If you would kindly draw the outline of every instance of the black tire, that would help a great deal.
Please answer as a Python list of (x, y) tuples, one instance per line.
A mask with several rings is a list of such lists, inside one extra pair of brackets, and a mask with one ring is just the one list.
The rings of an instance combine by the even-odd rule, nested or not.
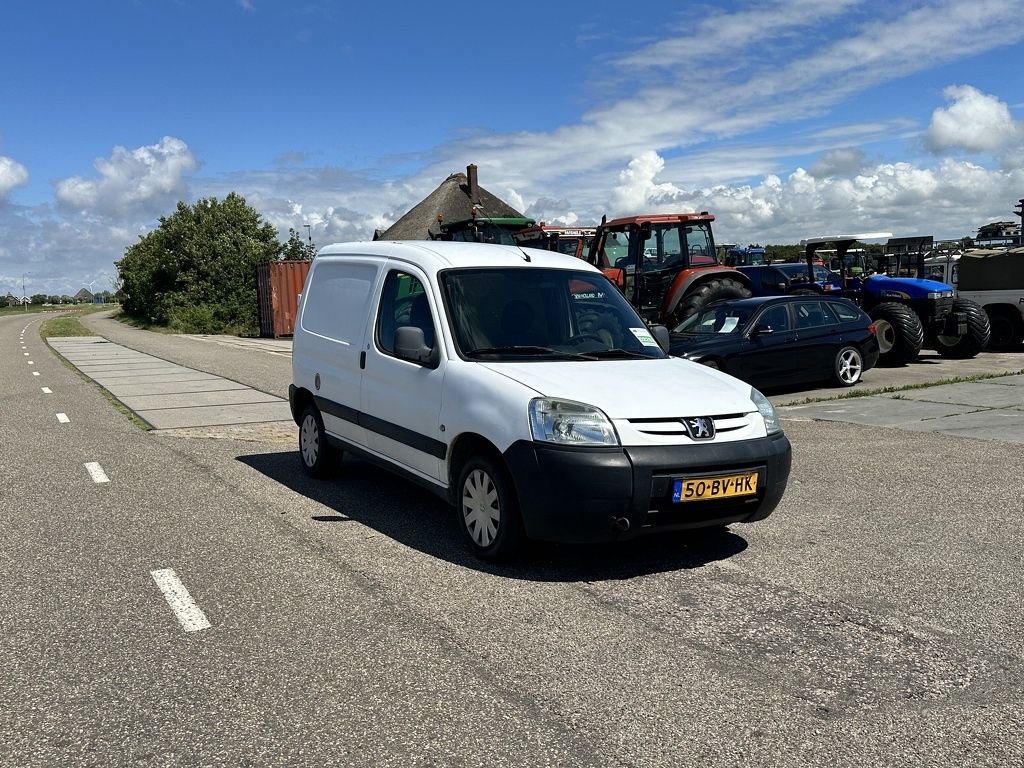
[(497, 462), (486, 456), (475, 456), (467, 461), (459, 473), (456, 502), (459, 525), (472, 552), (481, 559), (489, 561), (508, 560), (521, 549), (525, 537), (515, 492), (504, 468)]
[(917, 314), (906, 305), (896, 302), (883, 302), (870, 310), (869, 314), (876, 327), (880, 353), (879, 364), (889, 366), (900, 366), (911, 362), (917, 358), (924, 343), (924, 329)]
[(964, 314), (967, 321), (967, 333), (958, 337), (948, 337), (935, 335), (933, 340), (935, 349), (944, 357), (954, 359), (966, 359), (975, 357), (989, 344), (991, 332), (988, 316), (980, 305), (973, 301), (964, 299), (956, 299), (953, 304), (953, 311)]
[(310, 477), (319, 478), (329, 477), (336, 469), (340, 458), (340, 452), (328, 442), (321, 414), (314, 404), (307, 404), (303, 410), (299, 426), (299, 456), (304, 470)]
[(847, 387), (855, 385), (861, 378), (864, 368), (863, 356), (858, 348), (854, 346), (845, 346), (838, 351), (834, 362), (833, 373), (834, 380), (841, 386)]
[(990, 324), (991, 332), (987, 349), (994, 351), (1016, 351), (1024, 342), (1024, 319), (1018, 311), (1012, 306), (993, 306), (985, 308)]
[(682, 297), (673, 311), (669, 328), (674, 328), (686, 318), (699, 311), (710, 302), (722, 299), (749, 298), (752, 292), (736, 279), (727, 277), (718, 277), (706, 281), (698, 285)]

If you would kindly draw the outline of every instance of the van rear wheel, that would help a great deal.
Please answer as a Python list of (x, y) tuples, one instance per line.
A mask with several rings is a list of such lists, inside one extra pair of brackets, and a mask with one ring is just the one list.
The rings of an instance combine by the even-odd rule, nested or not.
[(458, 515), (461, 529), (473, 553), (481, 559), (494, 561), (508, 559), (518, 552), (523, 542), (524, 536), (517, 500), (504, 468), (487, 456), (477, 456), (466, 462), (460, 473), (458, 484)]
[(321, 414), (315, 405), (309, 404), (304, 409), (300, 420), (299, 437), (299, 453), (303, 468), (309, 476), (316, 478), (323, 478), (329, 476), (336, 468), (341, 453), (328, 442)]

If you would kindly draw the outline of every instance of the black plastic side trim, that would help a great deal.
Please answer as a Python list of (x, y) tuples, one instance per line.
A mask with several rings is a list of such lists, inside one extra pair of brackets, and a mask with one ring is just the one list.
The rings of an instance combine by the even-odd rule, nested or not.
[(322, 412), (365, 428), (370, 431), (440, 459), (444, 459), (447, 453), (447, 445), (443, 442), (393, 423), (370, 415), (319, 396), (315, 396), (316, 405)]

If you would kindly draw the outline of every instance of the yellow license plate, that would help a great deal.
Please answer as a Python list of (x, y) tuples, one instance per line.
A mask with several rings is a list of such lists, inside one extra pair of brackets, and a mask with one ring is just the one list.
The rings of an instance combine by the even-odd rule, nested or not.
[(753, 495), (757, 493), (758, 473), (756, 471), (733, 475), (701, 478), (678, 479), (674, 482), (673, 497), (673, 502), (685, 502)]

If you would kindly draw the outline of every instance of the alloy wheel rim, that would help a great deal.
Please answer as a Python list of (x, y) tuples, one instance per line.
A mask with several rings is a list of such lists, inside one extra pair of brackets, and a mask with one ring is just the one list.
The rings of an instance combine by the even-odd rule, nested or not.
[(846, 383), (856, 383), (859, 379), (862, 368), (862, 364), (857, 353), (853, 350), (847, 350), (841, 354), (839, 365), (839, 374), (841, 379)]
[(496, 538), (500, 521), (500, 504), (496, 487), (489, 475), (481, 469), (475, 469), (467, 477), (463, 486), (462, 501), (462, 509), (466, 528), (475, 544), (481, 547), (488, 547)]

